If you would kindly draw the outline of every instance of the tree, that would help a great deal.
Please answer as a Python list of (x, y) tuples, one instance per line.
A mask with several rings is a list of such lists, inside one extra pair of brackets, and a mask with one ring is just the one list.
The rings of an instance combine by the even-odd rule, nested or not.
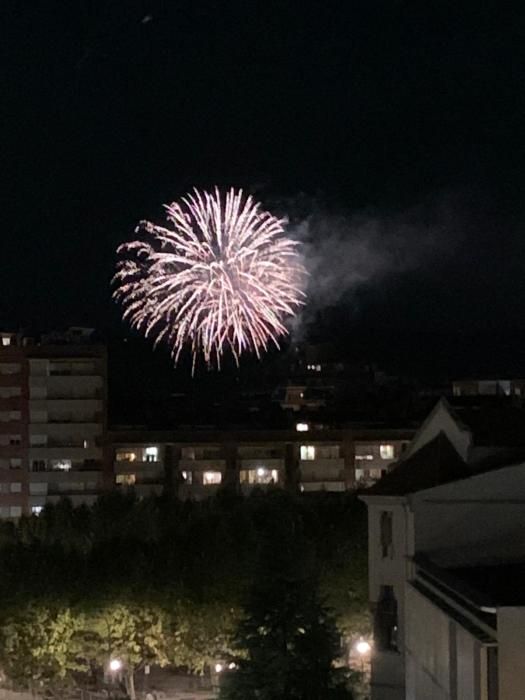
[(347, 700), (353, 697), (347, 687), (347, 676), (344, 669), (335, 667), (339, 652), (339, 637), (333, 620), (319, 600), (311, 549), (301, 534), (297, 534), (298, 523), (289, 520), (284, 530), (281, 526), (268, 534), (261, 550), (258, 569), (245, 610), (245, 616), (240, 625), (236, 645), (239, 653), (234, 660), (236, 668), (223, 677), (220, 700)]
[(88, 670), (82, 657), (81, 640), (81, 630), (84, 620), (83, 616), (73, 613), (69, 608), (55, 609), (43, 604), (30, 604), (23, 608), (10, 614), (2, 623), (0, 637), (0, 654), (2, 667), (7, 676), (19, 687), (36, 691), (44, 689), (57, 695), (74, 684), (73, 673)]

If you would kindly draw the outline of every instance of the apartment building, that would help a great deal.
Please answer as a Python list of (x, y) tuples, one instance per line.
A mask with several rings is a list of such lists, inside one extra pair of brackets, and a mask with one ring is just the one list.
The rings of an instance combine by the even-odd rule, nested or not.
[(166, 432), (149, 432), (138, 429), (118, 430), (110, 432), (110, 441), (112, 445), (115, 485), (122, 488), (133, 486), (138, 494), (158, 493), (164, 486), (176, 490), (181, 498), (202, 498), (215, 493), (222, 484), (237, 485), (245, 494), (255, 487), (276, 486), (297, 488), (303, 492), (324, 491), (344, 491), (357, 488), (362, 484), (356, 478), (356, 463), (356, 445), (364, 445), (375, 454), (384, 455), (378, 475), (387, 469), (411, 438), (413, 430), (363, 429), (332, 430), (315, 428), (307, 423), (298, 423), (295, 430), (180, 431)]
[(106, 419), (107, 365), (105, 348), (91, 343), (89, 332), (82, 329), (72, 329), (69, 333), (58, 336), (42, 337), (39, 342), (14, 334), (3, 334), (0, 356), (0, 514), (4, 517), (17, 517), (24, 513), (39, 513), (45, 504), (67, 496), (75, 504), (92, 503), (111, 481), (104, 469), (106, 463)]
[(369, 598), (374, 617), (374, 651), (372, 659), (372, 700), (416, 700), (429, 697), (447, 700), (507, 700), (520, 697), (525, 678), (517, 669), (517, 657), (525, 652), (525, 599), (522, 594), (525, 569), (523, 529), (525, 450), (525, 411), (507, 406), (452, 407), (441, 399), (421, 427), (399, 461), (387, 475), (361, 496), (368, 506), (369, 554)]

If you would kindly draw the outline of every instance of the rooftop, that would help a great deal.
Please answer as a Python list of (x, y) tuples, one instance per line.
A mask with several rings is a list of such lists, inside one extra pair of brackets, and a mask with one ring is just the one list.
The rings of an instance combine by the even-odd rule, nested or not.
[(372, 487), (366, 490), (365, 495), (394, 495), (401, 496), (468, 477), (472, 475), (471, 471), (450, 442), (444, 433), (440, 432), (437, 436), (412, 455), (398, 462), (397, 466)]

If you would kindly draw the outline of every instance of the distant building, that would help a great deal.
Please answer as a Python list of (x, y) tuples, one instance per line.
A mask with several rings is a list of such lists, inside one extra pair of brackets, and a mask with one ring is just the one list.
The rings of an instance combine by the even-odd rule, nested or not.
[(70, 333), (44, 338), (38, 343), (17, 334), (1, 334), (0, 357), (0, 517), (18, 517), (24, 513), (38, 513), (46, 503), (67, 496), (76, 504), (93, 501), (105, 487), (106, 392), (107, 394), (106, 349), (90, 342), (91, 333), (85, 329), (74, 329)]
[(453, 381), (453, 396), (457, 397), (478, 396), (510, 396), (525, 397), (525, 379), (462, 379)]
[(362, 482), (355, 479), (369, 470), (369, 479), (374, 480), (374, 470), (361, 467), (361, 461), (356, 462), (356, 445), (363, 445), (381, 460), (383, 469), (377, 469), (377, 477), (393, 462), (413, 435), (413, 431), (357, 428), (342, 430), (319, 429), (306, 423), (298, 423), (296, 430), (258, 430), (216, 431), (208, 430), (152, 432), (139, 429), (113, 430), (110, 434), (110, 441), (113, 447), (115, 482), (118, 488), (134, 486), (139, 494), (156, 493), (163, 488), (176, 489), (182, 498), (203, 498), (215, 492), (221, 484), (237, 485), (244, 493), (257, 486), (262, 487), (270, 485), (297, 488), (303, 492), (322, 491), (343, 491), (358, 488)]
[(422, 426), (401, 459), (386, 476), (361, 496), (368, 506), (369, 540), (369, 596), (374, 618), (374, 652), (372, 660), (372, 700), (437, 698), (463, 700), (506, 700), (522, 697), (525, 675), (517, 659), (525, 653), (525, 600), (524, 577), (508, 581), (509, 572), (525, 570), (525, 539), (523, 535), (523, 515), (525, 504), (525, 412), (518, 409), (472, 408), (453, 407), (441, 399)]

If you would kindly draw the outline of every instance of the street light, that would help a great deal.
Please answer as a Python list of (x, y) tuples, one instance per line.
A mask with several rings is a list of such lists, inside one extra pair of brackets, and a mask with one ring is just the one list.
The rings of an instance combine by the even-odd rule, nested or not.
[(356, 651), (358, 652), (361, 657), (362, 657), (369, 653), (371, 649), (371, 647), (370, 643), (365, 640), (361, 639), (355, 646)]
[(109, 668), (112, 673), (116, 673), (121, 670), (123, 665), (121, 660), (117, 658), (114, 658), (110, 660), (109, 664)]

